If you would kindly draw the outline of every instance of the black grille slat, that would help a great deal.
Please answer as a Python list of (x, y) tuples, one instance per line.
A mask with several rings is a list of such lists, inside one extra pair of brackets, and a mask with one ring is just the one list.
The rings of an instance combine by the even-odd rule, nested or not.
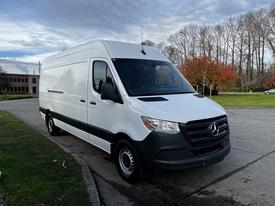
[(215, 122), (219, 123), (222, 122), (227, 122), (227, 118), (225, 117), (221, 119), (219, 119)]
[[(194, 121), (187, 122), (186, 124), (180, 124), (181, 129), (184, 135), (184, 136), (191, 145), (197, 146), (201, 146), (218, 141), (223, 138), (227, 136), (229, 131), (229, 127), (228, 123), (227, 118), (226, 116), (221, 116), (219, 117), (213, 118)], [(216, 136), (213, 135), (210, 126), (214, 121), (219, 129), (219, 134)]]
[(225, 124), (219, 125), (219, 129), (222, 130), (227, 129), (228, 128), (228, 124), (224, 123)]
[(213, 142), (213, 140), (221, 139), (222, 138), (226, 136), (227, 135), (227, 131), (224, 131), (220, 133), (221, 134), (217, 136), (213, 136), (207, 135), (209, 136), (202, 136), (204, 137), (200, 136), (194, 136), (191, 138), (190, 139), (191, 142), (201, 142), (199, 141), (204, 142), (206, 141)]
[(201, 123), (195, 124), (197, 123), (192, 124), (188, 125), (190, 124), (186, 124), (186, 128), (195, 129), (196, 128), (205, 127), (209, 125), (209, 122), (204, 122), (206, 123)]
[(189, 137), (190, 136), (196, 136), (201, 135), (205, 135), (209, 134), (209, 130), (208, 129), (206, 130), (194, 131), (190, 132), (192, 131), (188, 132)]
[[(209, 142), (209, 137), (203, 137), (205, 138), (195, 139), (190, 140), (194, 143), (200, 143), (205, 142)], [(215, 141), (221, 138), (219, 137), (214, 137), (210, 139), (212, 140), (210, 141)]]

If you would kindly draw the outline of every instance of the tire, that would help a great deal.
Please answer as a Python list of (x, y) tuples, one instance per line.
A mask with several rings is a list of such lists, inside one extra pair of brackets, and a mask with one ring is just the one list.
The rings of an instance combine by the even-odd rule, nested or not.
[(58, 136), (60, 133), (60, 128), (55, 125), (53, 118), (50, 112), (47, 116), (46, 120), (46, 124), (48, 131), (51, 136)]
[(144, 174), (142, 165), (137, 151), (133, 145), (133, 144), (126, 140), (121, 140), (116, 143), (114, 153), (114, 159), (119, 175), (126, 181), (132, 183), (138, 180), (142, 179), (143, 175)]

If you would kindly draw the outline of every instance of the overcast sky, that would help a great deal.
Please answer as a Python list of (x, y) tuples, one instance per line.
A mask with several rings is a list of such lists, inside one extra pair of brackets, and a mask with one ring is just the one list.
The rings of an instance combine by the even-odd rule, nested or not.
[(36, 62), (53, 53), (64, 48), (73, 46), (96, 39), (105, 39), (141, 43), (140, 32), (142, 27), (144, 39), (148, 39), (158, 42), (165, 41), (170, 34), (179, 30), (183, 25), (191, 23), (206, 24), (216, 24), (231, 16), (235, 16), (248, 11), (270, 6), (273, 0), (146, 0), (38, 0), (9, 0), (0, 2), (0, 58), (15, 58), (19, 60)]

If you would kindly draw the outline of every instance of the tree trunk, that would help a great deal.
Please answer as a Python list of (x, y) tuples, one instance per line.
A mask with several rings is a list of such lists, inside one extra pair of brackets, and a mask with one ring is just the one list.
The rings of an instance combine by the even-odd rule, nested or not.
[(228, 40), (226, 44), (225, 58), (225, 63), (227, 66), (228, 58), (228, 51), (229, 47)]
[(240, 52), (240, 56), (239, 69), (239, 73), (241, 88), (242, 93), (244, 90), (243, 79), (242, 68), (243, 54), (243, 46), (241, 42)]
[(249, 75), (251, 60), (251, 42), (250, 35), (249, 33), (248, 40), (248, 51), (247, 58), (246, 73), (246, 92), (248, 92), (248, 86), (250, 82), (249, 81)]
[(210, 99), (212, 99), (212, 84), (210, 84)]
[(219, 46), (217, 42), (216, 51), (216, 61), (219, 61)]
[(250, 74), (250, 83), (253, 83), (253, 75), (254, 71), (253, 73), (254, 67), (254, 49), (252, 50), (251, 59)]
[(232, 51), (232, 58), (231, 56), (232, 59), (231, 64), (234, 65), (234, 64), (235, 59), (234, 61), (235, 56), (234, 58), (235, 53), (234, 55), (235, 49), (235, 40), (233, 40)]
[(264, 62), (265, 50), (264, 52), (265, 48), (264, 49), (265, 45), (265, 39), (263, 36), (262, 45), (262, 55), (261, 59), (262, 57), (261, 61), (262, 59), (261, 64), (261, 72), (263, 75), (264, 69)]
[(272, 50), (273, 54), (275, 54), (275, 47), (272, 42), (268, 37), (267, 40)]
[(208, 58), (211, 59), (212, 57), (211, 53), (212, 47), (210, 42), (208, 42)]

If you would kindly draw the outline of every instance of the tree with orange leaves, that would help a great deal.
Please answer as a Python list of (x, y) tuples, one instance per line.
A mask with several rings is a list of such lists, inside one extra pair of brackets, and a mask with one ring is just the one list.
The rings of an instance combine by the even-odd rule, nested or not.
[(271, 74), (267, 77), (265, 84), (266, 87), (270, 89), (275, 88), (275, 73)]
[(210, 89), (210, 95), (213, 88), (222, 89), (229, 89), (236, 85), (237, 78), (238, 80), (238, 75), (234, 66), (220, 63), (207, 57), (195, 57), (187, 60), (183, 66), (182, 64), (181, 71), (183, 74), (193, 86), (200, 87), (198, 86), (204, 85), (208, 86)]
[(231, 65), (220, 64), (219, 67), (219, 72), (220, 80), (219, 85), (218, 85), (220, 89), (222, 89), (226, 90), (231, 88), (235, 86), (236, 84), (237, 79), (238, 81), (239, 76), (237, 72), (235, 67)]

